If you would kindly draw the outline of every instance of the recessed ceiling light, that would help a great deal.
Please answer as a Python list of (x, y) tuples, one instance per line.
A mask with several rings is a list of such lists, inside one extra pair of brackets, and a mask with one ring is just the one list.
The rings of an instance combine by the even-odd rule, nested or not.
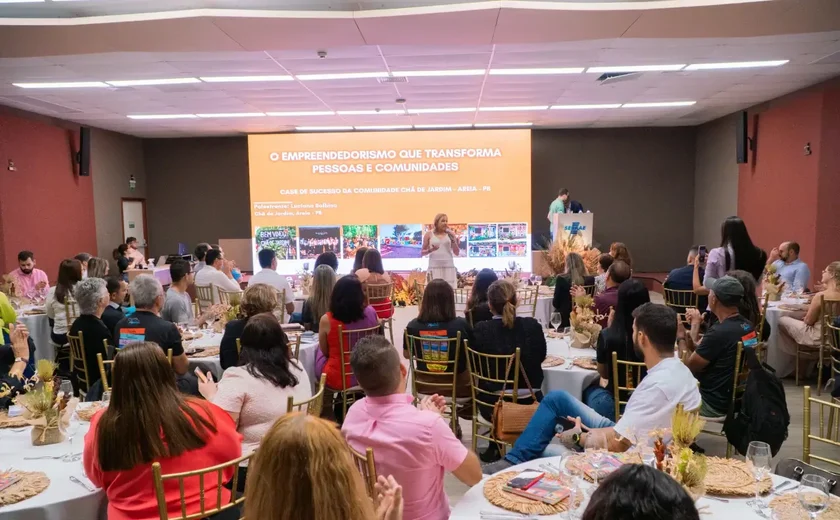
[(408, 112), (412, 114), (426, 114), (449, 113), (460, 113), (475, 112), (477, 108), (473, 107), (467, 107), (463, 108), (439, 108), (417, 109), (408, 109)]
[(539, 106), (516, 106), (494, 107), (480, 107), (478, 111), (487, 112), (494, 112), (517, 111), (534, 111), (545, 110), (549, 108), (547, 105), (543, 105)]
[(93, 81), (89, 81), (85, 82), (54, 82), (32, 83), (13, 83), (13, 85), (21, 88), (34, 89), (61, 88), (85, 88), (110, 87), (106, 83)]
[(466, 123), (464, 124), (420, 124), (414, 125), (414, 129), (443, 129), (466, 128), (471, 128), (473, 125), (470, 123)]
[(201, 118), (228, 118), (251, 117), (262, 117), (267, 114), (260, 112), (254, 112), (252, 113), (215, 113), (195, 114)]
[(315, 74), (304, 74), (296, 75), (296, 78), (302, 81), (329, 80), (350, 79), (358, 79), (373, 78), (388, 77), (388, 72), (381, 72), (348, 73)]
[(703, 70), (730, 69), (768, 67), (774, 67), (783, 65), (788, 63), (790, 60), (775, 60), (771, 61), (759, 61), (737, 62), (709, 63), (688, 65), (684, 70), (688, 71)]
[(591, 104), (569, 105), (556, 105), (549, 107), (553, 110), (585, 110), (606, 109), (610, 109), (622, 107), (620, 103), (615, 104)]
[(192, 77), (190, 78), (178, 78), (156, 79), (123, 80), (105, 81), (110, 85), (116, 87), (149, 86), (160, 85), (170, 85), (183, 84), (200, 83), (199, 79)]
[(336, 112), (339, 115), (391, 115), (404, 114), (406, 110), (402, 109), (389, 109), (385, 110), (348, 110), (344, 111), (340, 110)]
[(627, 103), (622, 105), (622, 108), (650, 108), (691, 106), (697, 103), (695, 101), (674, 101), (670, 102), (661, 102), (639, 103)]
[(0, 0), (0, 3), (42, 3), (46, 1), (47, 0)]
[(335, 115), (335, 111), (291, 111), (289, 112), (266, 112), (266, 116), (278, 116), (282, 117), (287, 116), (326, 116)]
[(127, 115), (127, 118), (131, 119), (140, 120), (157, 120), (180, 119), (193, 119), (199, 117), (194, 114), (148, 114), (146, 115), (142, 114), (136, 115)]
[(517, 122), (515, 123), (476, 123), (474, 126), (477, 128), (485, 128), (508, 127), (526, 127), (534, 125), (532, 122)]
[(474, 76), (483, 75), (486, 73), (486, 69), (456, 69), (452, 70), (421, 70), (399, 71), (392, 71), (393, 76), (416, 77), (431, 77), (454, 76)]
[(355, 126), (354, 128), (357, 130), (404, 130), (411, 129), (413, 125), (375, 125), (373, 126)]
[(214, 83), (233, 82), (264, 82), (287, 81), (293, 81), (295, 77), (288, 75), (257, 75), (253, 76), (223, 76), (201, 77), (199, 79), (204, 82)]
[(567, 74), (575, 74), (584, 72), (585, 67), (567, 67), (565, 68), (521, 68), (499, 69), (491, 69), (489, 72), (490, 75), (544, 75)]
[(350, 126), (297, 126), (295, 129), (298, 131), (310, 131), (314, 132), (327, 131), (352, 131), (354, 127)]
[(605, 73), (638, 72), (657, 72), (678, 71), (683, 69), (687, 65), (683, 64), (675, 64), (671, 65), (638, 65), (616, 66), (607, 66), (591, 67), (587, 69), (586, 73)]

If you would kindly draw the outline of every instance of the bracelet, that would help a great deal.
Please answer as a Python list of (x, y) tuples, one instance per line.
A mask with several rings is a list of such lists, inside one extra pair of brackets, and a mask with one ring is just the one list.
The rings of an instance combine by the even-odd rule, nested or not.
[(16, 357), (14, 361), (15, 363), (19, 362), (28, 363), (29, 359), (27, 358), (20, 357)]

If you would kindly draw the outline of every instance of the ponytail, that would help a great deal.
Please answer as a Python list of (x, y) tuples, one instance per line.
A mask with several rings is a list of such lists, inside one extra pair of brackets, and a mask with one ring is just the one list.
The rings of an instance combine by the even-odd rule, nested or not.
[(517, 302), (516, 297), (516, 289), (512, 283), (506, 280), (499, 280), (492, 283), (488, 289), (488, 304), (495, 315), (501, 316), (503, 325), (507, 328), (513, 328), (515, 323)]
[(504, 304), (504, 307), (502, 316), (502, 320), (504, 327), (513, 329), (516, 316), (516, 308), (514, 304), (509, 301)]

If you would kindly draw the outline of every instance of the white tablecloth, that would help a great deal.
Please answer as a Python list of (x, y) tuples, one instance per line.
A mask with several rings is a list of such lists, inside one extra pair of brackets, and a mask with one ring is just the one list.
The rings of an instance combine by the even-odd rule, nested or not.
[(45, 359), (54, 360), (54, 351), (50, 341), (50, 335), (51, 329), (49, 325), (48, 317), (44, 314), (32, 315), (24, 315), (23, 312), (32, 306), (25, 306), (17, 311), (18, 321), (27, 327), (31, 338), (32, 338), (36, 348), (35, 355), (36, 360)]
[(783, 302), (769, 302), (766, 319), (771, 328), (771, 332), (767, 342), (767, 363), (776, 370), (776, 375), (781, 378), (786, 377), (794, 373), (795, 367), (795, 357), (788, 354), (782, 351), (779, 345), (779, 319), (783, 316), (791, 316), (800, 319), (804, 317), (806, 311), (793, 311), (777, 308)]
[(73, 462), (63, 462), (59, 459), (25, 460), (24, 457), (43, 456), (58, 456), (70, 453), (79, 453), (83, 452), (84, 438), (90, 423), (74, 420), (71, 423), (70, 431), (76, 430), (71, 443), (67, 440), (59, 444), (47, 446), (32, 446), (29, 427), (21, 432), (15, 432), (10, 429), (0, 430), (0, 469), (12, 468), (25, 471), (43, 471), (50, 479), (50, 483), (46, 490), (36, 496), (9, 506), (0, 507), (0, 520), (89, 520), (106, 519), (107, 502), (103, 491), (90, 492), (80, 485), (69, 480), (71, 474), (91, 485), (85, 478), (81, 460)]
[(543, 368), (544, 376), (542, 390), (544, 395), (551, 391), (560, 390), (565, 390), (578, 400), (582, 400), (582, 391), (600, 378), (596, 370), (587, 370), (572, 365), (573, 357), (595, 357), (595, 349), (571, 349), (566, 339), (547, 339), (547, 354), (563, 357), (567, 362), (563, 365), (555, 367)]
[[(701, 518), (705, 518), (717, 520), (739, 520), (766, 519), (755, 512), (747, 503), (751, 498), (730, 498), (728, 503), (701, 497), (697, 503), (698, 508), (703, 508), (705, 514), (701, 514)], [(511, 514), (510, 512), (492, 505), (485, 499), (483, 491), (484, 484), (488, 477), (485, 477), (480, 483), (474, 486), (459, 500), (450, 517), (451, 520), (479, 520), (481, 511), (488, 511)], [(539, 469), (539, 465), (547, 462), (556, 466), (560, 460), (559, 456), (535, 460), (511, 467), (504, 471), (521, 471), (527, 469)], [(538, 519), (568, 519), (566, 512), (562, 514), (539, 516)], [(783, 477), (772, 475), (774, 486), (789, 480)], [(795, 491), (796, 487), (789, 487), (785, 489)]]

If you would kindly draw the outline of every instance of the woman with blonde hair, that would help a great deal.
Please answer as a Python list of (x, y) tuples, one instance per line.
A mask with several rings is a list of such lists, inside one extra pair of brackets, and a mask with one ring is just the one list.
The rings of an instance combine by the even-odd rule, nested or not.
[(278, 294), (275, 288), (266, 284), (256, 284), (248, 287), (242, 295), (240, 303), (240, 314), (242, 318), (229, 321), (226, 326), (220, 345), (220, 363), (223, 370), (239, 364), (239, 355), (235, 341), (240, 338), (250, 317), (263, 313), (273, 313), (278, 304)]
[(369, 499), (360, 473), (354, 463), (349, 448), (335, 424), (306, 414), (292, 413), (279, 418), (264, 437), (261, 446), (251, 462), (245, 493), (245, 517), (263, 520), (400, 520), (402, 516), (402, 489), (393, 479), (380, 476), (377, 485), (377, 506)]
[(309, 297), (304, 301), (301, 314), (302, 316), (302, 323), (306, 329), (318, 333), (321, 317), (329, 311), (330, 302), (332, 291), (337, 279), (336, 274), (332, 267), (326, 264), (317, 266), (313, 273), (312, 285)]
[(454, 263), (454, 257), (460, 254), (457, 238), (448, 227), (448, 218), (446, 214), (440, 213), (435, 216), (432, 229), (426, 233), (423, 239), (421, 256), (429, 256), (429, 270), (432, 279), (444, 279), (453, 289), (457, 287), (457, 273)]
[(567, 327), (570, 325), (569, 320), (572, 308), (572, 301), (571, 292), (573, 288), (583, 286), (591, 286), (595, 285), (595, 277), (587, 274), (586, 268), (582, 258), (578, 253), (567, 253), (565, 260), (565, 273), (557, 277), (555, 283), (555, 289), (553, 299), (553, 305), (556, 311), (561, 314), (562, 320), (560, 327)]
[(106, 278), (109, 272), (109, 263), (106, 259), (98, 257), (93, 257), (88, 260), (87, 269), (87, 276), (90, 278)]

